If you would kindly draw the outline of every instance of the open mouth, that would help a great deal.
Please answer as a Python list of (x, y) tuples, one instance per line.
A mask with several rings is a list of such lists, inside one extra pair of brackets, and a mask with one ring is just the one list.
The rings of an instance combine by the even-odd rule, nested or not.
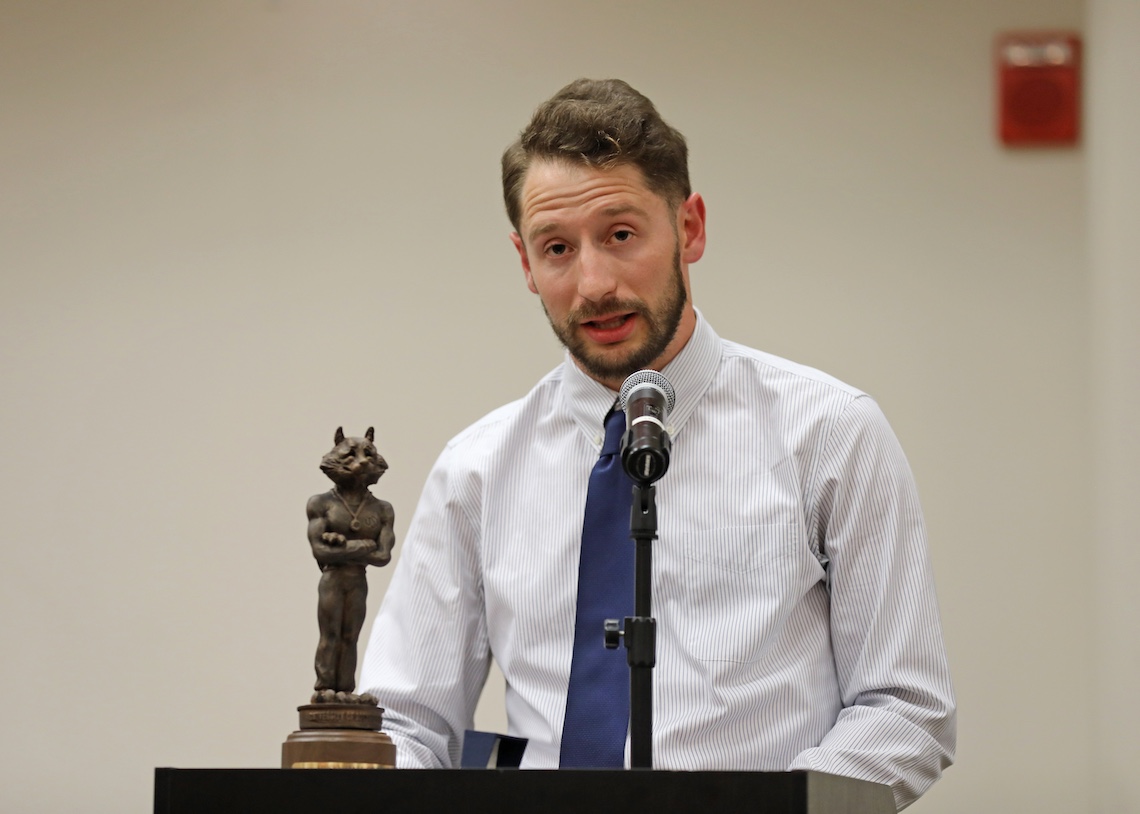
[(634, 315), (628, 313), (600, 320), (592, 320), (585, 323), (585, 325), (596, 330), (607, 331), (618, 329)]
[(597, 319), (581, 322), (581, 328), (592, 341), (602, 344), (610, 344), (620, 342), (630, 337), (636, 325), (637, 312), (627, 312), (622, 314), (608, 315)]

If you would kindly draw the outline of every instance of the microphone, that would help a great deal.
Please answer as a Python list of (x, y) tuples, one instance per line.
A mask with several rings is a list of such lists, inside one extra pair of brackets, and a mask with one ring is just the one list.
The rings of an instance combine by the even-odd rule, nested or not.
[(644, 485), (652, 484), (664, 475), (669, 465), (671, 443), (663, 422), (675, 405), (676, 397), (672, 386), (664, 376), (654, 370), (641, 370), (630, 375), (623, 383), (620, 392), (622, 408), (626, 414), (627, 430), (622, 440), (621, 457), (625, 471), (631, 479)]

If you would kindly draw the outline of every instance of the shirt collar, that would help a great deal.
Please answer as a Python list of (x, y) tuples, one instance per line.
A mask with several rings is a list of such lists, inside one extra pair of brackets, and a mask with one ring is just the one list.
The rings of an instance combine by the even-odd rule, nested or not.
[[(668, 432), (674, 439), (692, 413), (715, 377), (721, 354), (722, 344), (719, 337), (697, 309), (694, 333), (678, 354), (661, 372), (673, 386), (676, 393), (676, 404), (666, 423)], [(563, 360), (564, 400), (563, 408), (570, 414), (592, 444), (600, 448), (603, 435), (603, 419), (618, 396), (617, 392), (591, 378), (580, 369), (567, 351)]]

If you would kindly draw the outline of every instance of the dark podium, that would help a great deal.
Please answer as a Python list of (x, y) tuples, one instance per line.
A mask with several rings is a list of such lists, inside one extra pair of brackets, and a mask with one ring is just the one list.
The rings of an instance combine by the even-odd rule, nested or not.
[(758, 814), (886, 814), (895, 812), (893, 797), (888, 786), (815, 772), (739, 772), (635, 770), (492, 770), (190, 769), (156, 768), (154, 814), (233, 814), (268, 810), (278, 814), (355, 814), (489, 811), (496, 814), (577, 812), (628, 814), (632, 811), (673, 812), (754, 812)]

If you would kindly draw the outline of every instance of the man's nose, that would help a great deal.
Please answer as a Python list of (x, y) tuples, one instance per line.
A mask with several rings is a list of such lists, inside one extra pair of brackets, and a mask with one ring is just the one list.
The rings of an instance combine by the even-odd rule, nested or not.
[(614, 294), (618, 286), (618, 274), (612, 258), (608, 257), (605, 252), (589, 246), (581, 247), (578, 262), (578, 294), (588, 301), (599, 302)]

